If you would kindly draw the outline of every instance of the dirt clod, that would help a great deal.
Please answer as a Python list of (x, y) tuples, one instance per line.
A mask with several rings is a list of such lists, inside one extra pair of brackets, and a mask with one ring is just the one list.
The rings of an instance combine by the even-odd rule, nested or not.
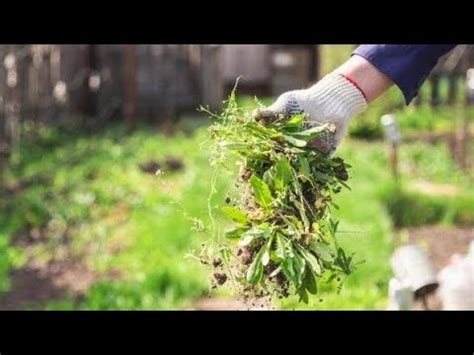
[(141, 165), (140, 164), (140, 169), (144, 172), (150, 174), (156, 174), (157, 171), (161, 169), (162, 165), (155, 161), (151, 160), (147, 162)]
[(227, 280), (227, 275), (224, 273), (214, 273), (214, 277), (218, 284), (219, 285), (223, 285)]
[(237, 253), (237, 254), (241, 259), (243, 265), (248, 265), (252, 262), (253, 258), (252, 252), (247, 248), (246, 247), (242, 247), (241, 249), (240, 247)]
[(178, 158), (169, 156), (162, 161), (150, 160), (140, 165), (140, 169), (145, 173), (155, 175), (158, 171), (163, 170), (166, 172), (175, 172), (180, 171), (184, 169), (184, 163)]
[(174, 172), (182, 170), (184, 167), (183, 161), (178, 158), (174, 157), (167, 157), (164, 162), (165, 170), (168, 171)]
[(217, 267), (221, 265), (222, 263), (222, 259), (221, 259), (217, 258), (219, 259), (214, 259), (212, 264), (213, 264), (214, 267)]

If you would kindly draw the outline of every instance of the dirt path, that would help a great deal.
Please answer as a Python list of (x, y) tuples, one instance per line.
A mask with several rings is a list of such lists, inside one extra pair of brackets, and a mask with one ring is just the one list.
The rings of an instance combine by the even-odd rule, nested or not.
[(264, 301), (255, 300), (249, 301), (247, 303), (241, 300), (228, 298), (201, 298), (196, 301), (190, 308), (190, 310), (246, 310), (244, 311), (253, 310), (269, 310), (273, 308), (269, 305)]
[(17, 235), (13, 240), (15, 245), (22, 248), (27, 259), (26, 263), (22, 268), (12, 271), (10, 275), (11, 286), (9, 291), (0, 296), (0, 310), (42, 309), (47, 302), (58, 301), (66, 298), (73, 299), (78, 306), (86, 291), (95, 283), (100, 280), (119, 277), (117, 273), (111, 273), (104, 275), (100, 275), (87, 268), (83, 257), (70, 255), (68, 245), (68, 239), (64, 238), (61, 245), (57, 247), (51, 258), (46, 261), (42, 260), (35, 251), (35, 247), (45, 246), (47, 241), (40, 232), (36, 231), (32, 233)]
[(79, 263), (72, 263), (69, 265), (52, 262), (46, 265), (38, 266), (33, 262), (29, 262), (23, 267), (10, 273), (11, 286), (9, 291), (0, 298), (0, 310), (42, 309), (45, 304), (52, 301), (58, 301), (67, 297), (72, 297), (76, 304), (80, 302), (85, 292), (96, 282), (100, 279), (98, 275), (88, 269)]
[(474, 227), (463, 227), (465, 228), (455, 227), (427, 226), (426, 227), (414, 228), (409, 230), (409, 243), (418, 243), (427, 247), (429, 256), (436, 270), (439, 271), (448, 264), (450, 259), (453, 254), (467, 254), (470, 243), (474, 240)]

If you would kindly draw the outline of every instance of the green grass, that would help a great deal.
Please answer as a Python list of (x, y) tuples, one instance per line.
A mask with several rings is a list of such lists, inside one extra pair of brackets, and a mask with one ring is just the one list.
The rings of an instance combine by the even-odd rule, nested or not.
[[(212, 171), (208, 167), (207, 158), (198, 148), (198, 143), (205, 138), (205, 132), (201, 131), (193, 139), (180, 134), (170, 138), (144, 128), (127, 137), (122, 128), (118, 127), (97, 136), (72, 139), (66, 134), (53, 144), (45, 144), (56, 133), (50, 132), (43, 137), (45, 141), (33, 147), (25, 144), (22, 154), (23, 160), (15, 166), (10, 177), (11, 181), (40, 176), (47, 179), (47, 183), (34, 184), (7, 201), (2, 213), (2, 230), (9, 231), (9, 236), (30, 228), (43, 228), (49, 241), (37, 252), (48, 259), (67, 234), (71, 237), (70, 255), (80, 255), (87, 249), (86, 262), (91, 269), (101, 273), (117, 269), (121, 275), (119, 280), (101, 282), (90, 290), (80, 308), (95, 309), (123, 309), (172, 308), (193, 297), (197, 297), (206, 292), (208, 287), (204, 270), (184, 258), (185, 253), (200, 245), (200, 236), (190, 233), (191, 223), (185, 216), (185, 212), (190, 215), (205, 218), (209, 191), (209, 181)], [(151, 159), (158, 160), (170, 155), (182, 159), (185, 167), (184, 173), (164, 173), (162, 178), (140, 172), (139, 165)], [(1, 252), (9, 239), (3, 236), (0, 246)], [(11, 266), (8, 258), (1, 258), (3, 270), (5, 263)], [(6, 269), (0, 279), (7, 284)], [(109, 251), (113, 247), (121, 249), (117, 254)]]
[[(9, 287), (8, 271), (25, 263), (23, 252), (8, 243), (15, 234), (33, 228), (43, 228), (48, 241), (36, 250), (37, 256), (47, 261), (68, 235), (70, 255), (82, 255), (89, 268), (99, 273), (115, 270), (118, 277), (98, 283), (86, 293), (84, 301), (76, 307), (71, 297), (45, 305), (46, 309), (175, 309), (187, 307), (194, 299), (208, 294), (207, 270), (194, 260), (184, 258), (187, 253), (198, 249), (205, 236), (191, 231), (192, 224), (184, 213), (207, 220), (207, 202), (212, 171), (205, 152), (197, 147), (207, 137), (204, 129), (199, 129), (191, 136), (179, 133), (169, 138), (146, 127), (128, 135), (123, 127), (118, 126), (92, 137), (66, 131), (41, 129), (35, 142), (23, 142), (21, 154), (6, 178), (10, 186), (28, 178), (34, 182), (14, 196), (2, 201), (0, 227), (0, 293)], [(396, 225), (390, 215), (383, 193), (393, 187), (388, 167), (387, 148), (384, 143), (344, 140), (339, 153), (353, 166), (350, 183), (352, 190), (341, 193), (335, 202), (341, 207), (335, 214), (341, 221), (339, 238), (344, 247), (356, 253), (356, 259), (365, 261), (347, 281), (339, 295), (332, 289), (323, 286), (321, 295), (312, 298), (307, 308), (322, 309), (380, 309), (385, 307), (388, 280), (391, 276), (389, 260), (394, 244), (392, 240)], [(466, 198), (457, 200), (441, 216), (430, 220), (436, 223), (458, 223), (452, 212), (456, 210), (472, 216), (472, 180), (454, 164), (444, 144), (429, 145), (420, 143), (402, 145), (400, 152), (401, 186), (405, 192), (412, 181), (423, 179), (431, 182), (456, 185)], [(139, 165), (151, 159), (159, 161), (170, 154), (184, 160), (184, 172), (167, 173), (161, 178), (141, 172)], [(222, 205), (226, 188), (233, 177), (221, 177), (212, 205)], [(304, 308), (293, 299), (280, 303), (284, 309)], [(422, 196), (423, 204), (431, 208), (439, 203)], [(402, 208), (413, 202), (411, 193), (408, 199), (401, 199)], [(251, 105), (252, 100), (244, 99), (241, 103)]]
[(474, 194), (470, 193), (463, 195), (454, 197), (440, 196), (430, 196), (414, 191), (408, 191), (398, 184), (394, 184), (393, 186), (385, 187), (380, 196), (392, 220), (395, 227), (400, 228), (412, 226), (417, 226), (440, 223), (448, 225), (474, 225)]
[[(428, 224), (463, 225), (474, 225), (474, 193), (472, 189), (472, 171), (467, 173), (461, 170), (452, 159), (446, 144), (439, 143), (431, 145), (420, 142), (400, 146), (400, 168), (401, 178), (399, 183), (385, 184), (379, 188), (379, 195), (391, 217), (395, 226), (399, 228)], [(453, 196), (441, 194), (435, 191), (431, 194), (417, 191), (416, 187), (412, 186), (414, 181), (428, 182), (450, 186), (458, 189), (458, 194)]]
[(11, 262), (8, 257), (8, 253), (9, 247), (8, 245), (9, 241), (8, 235), (2, 233), (0, 236), (0, 293), (8, 289), (9, 287), (8, 272), (9, 274)]

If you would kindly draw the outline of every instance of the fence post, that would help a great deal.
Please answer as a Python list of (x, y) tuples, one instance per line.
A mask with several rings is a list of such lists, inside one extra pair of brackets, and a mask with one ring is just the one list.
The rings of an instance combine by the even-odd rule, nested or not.
[(310, 69), (309, 76), (310, 82), (315, 82), (319, 80), (320, 74), (320, 46), (318, 45), (311, 45), (310, 47), (309, 45), (310, 55), (310, 66), (309, 71)]
[(459, 159), (460, 166), (464, 169), (468, 169), (469, 165), (468, 158), (468, 145), (470, 132), (469, 127), (469, 116), (470, 106), (474, 101), (474, 68), (469, 68), (466, 73), (466, 81), (464, 93), (463, 114), (463, 118), (460, 130), (458, 133)]
[(6, 73), (4, 69), (3, 58), (2, 59), (0, 70), (3, 75), (0, 75), (0, 79), (2, 79), (0, 89), (4, 89), (0, 91), (0, 154), (0, 198), (3, 192), (3, 187), (4, 171), (6, 166), (6, 162), (8, 154), (8, 146), (6, 134), (5, 113), (5, 93), (7, 89), (6, 80)]
[(202, 67), (201, 74), (201, 84), (202, 100), (204, 105), (208, 105), (213, 110), (220, 110), (222, 106), (223, 92), (223, 82), (218, 58), (220, 46), (216, 45), (203, 45), (201, 48), (201, 63)]
[(401, 141), (401, 134), (398, 127), (395, 115), (388, 114), (381, 117), (381, 121), (384, 128), (386, 137), (389, 143), (389, 160), (391, 172), (394, 179), (398, 180), (399, 175), (398, 166), (398, 148)]
[(8, 53), (4, 58), (2, 63), (5, 70), (4, 88), (2, 98), (2, 104), (3, 108), (0, 117), (0, 186), (3, 186), (3, 174), (8, 160), (11, 156), (13, 149), (17, 147), (19, 143), (20, 134), (19, 127), (19, 109), (21, 104), (20, 100), (21, 96), (18, 89), (18, 54), (14, 51), (23, 46), (11, 45)]
[(138, 60), (136, 48), (136, 45), (123, 45), (123, 80), (124, 94), (123, 111), (129, 130), (134, 130), (137, 126), (138, 121), (137, 118), (137, 105), (138, 85), (137, 78)]
[(85, 75), (83, 82), (83, 104), (82, 111), (85, 116), (83, 121), (86, 127), (91, 133), (98, 115), (98, 96), (100, 85), (99, 63), (98, 52), (98, 45), (88, 45), (85, 52), (86, 58), (86, 65), (87, 75)]
[(440, 104), (439, 85), (439, 81), (440, 77), (438, 73), (433, 73), (430, 80), (431, 84), (431, 106), (434, 107), (438, 106)]
[(449, 79), (448, 98), (448, 105), (453, 106), (456, 104), (457, 90), (457, 81), (458, 77), (456, 72), (451, 71), (449, 74)]

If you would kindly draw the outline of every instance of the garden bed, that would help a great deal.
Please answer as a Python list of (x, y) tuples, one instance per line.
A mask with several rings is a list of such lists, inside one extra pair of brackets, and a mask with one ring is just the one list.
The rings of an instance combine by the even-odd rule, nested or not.
[[(467, 254), (470, 244), (474, 239), (474, 227), (453, 227), (431, 226), (425, 226), (421, 227), (408, 229), (408, 238), (407, 243), (411, 243), (418, 244), (426, 248), (429, 257), (437, 273), (441, 270), (448, 265), (451, 257), (455, 254)], [(442, 310), (442, 303), (436, 293), (427, 297), (426, 301), (429, 310)], [(419, 300), (414, 303), (412, 310), (422, 310), (426, 309), (421, 300)]]
[(455, 254), (467, 254), (470, 243), (474, 240), (474, 227), (453, 227), (431, 226), (423, 226), (425, 227), (413, 228), (408, 230), (409, 235), (408, 242), (413, 243), (417, 243), (426, 246), (429, 256), (436, 270), (439, 271), (448, 264), (451, 256)]

